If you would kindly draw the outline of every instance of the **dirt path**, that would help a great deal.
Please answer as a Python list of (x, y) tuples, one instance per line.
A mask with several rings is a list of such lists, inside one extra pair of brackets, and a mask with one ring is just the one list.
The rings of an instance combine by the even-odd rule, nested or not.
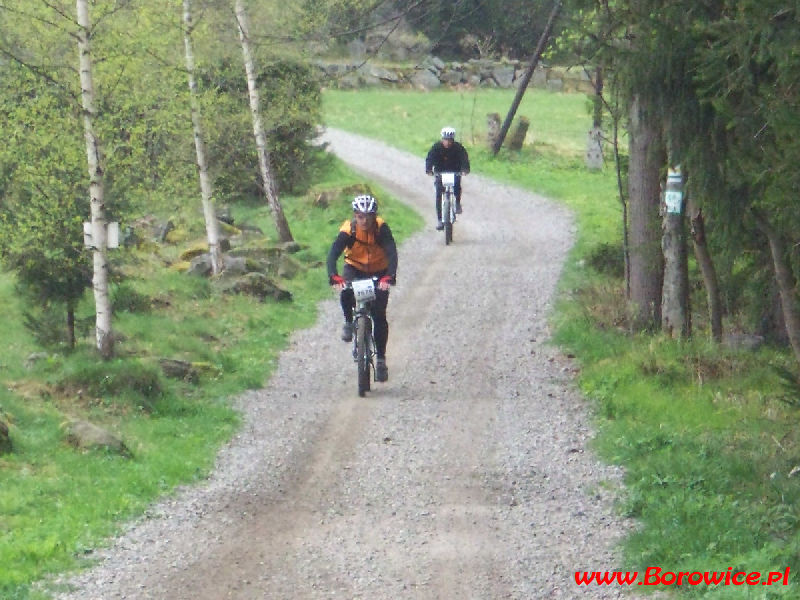
[(341, 317), (335, 300), (323, 303), (317, 325), (294, 335), (269, 386), (239, 399), (246, 426), (222, 453), (211, 480), (157, 506), (110, 547), (97, 567), (69, 581), (74, 590), (59, 597), (63, 600), (115, 599), (383, 599), (618, 598), (620, 588), (577, 588), (572, 577), (576, 570), (611, 570), (617, 567), (612, 546), (630, 526), (612, 515), (608, 489), (619, 485), (619, 472), (599, 464), (585, 446), (590, 436), (586, 408), (571, 384), (573, 366), (548, 345), (547, 312), (574, 230), (568, 213), (543, 199), (470, 175), (464, 182), (464, 215), (456, 225), (454, 245), (447, 247), (432, 226), (432, 181), (423, 174), (423, 160), (342, 132), (330, 131), (326, 136), (337, 154), (427, 216), (428, 227), (401, 247), (398, 283), (390, 299), (389, 381), (363, 399), (355, 394), (355, 371), (347, 346), (338, 340)]

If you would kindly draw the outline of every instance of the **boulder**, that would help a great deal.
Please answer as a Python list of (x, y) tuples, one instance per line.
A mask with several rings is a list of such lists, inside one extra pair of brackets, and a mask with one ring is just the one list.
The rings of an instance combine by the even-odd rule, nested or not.
[(279, 248), (284, 252), (291, 254), (299, 252), (303, 248), (298, 242), (294, 241), (289, 241), (283, 243)]
[(420, 69), (411, 78), (411, 82), (414, 87), (423, 90), (435, 89), (441, 86), (441, 80), (428, 69)]
[(210, 276), (213, 270), (210, 254), (206, 253), (191, 259), (189, 268), (186, 272), (191, 275), (196, 276), (205, 277)]
[(49, 354), (46, 352), (36, 352), (30, 354), (25, 360), (24, 365), (26, 369), (31, 369), (39, 362), (48, 358), (49, 358)]
[(361, 71), (365, 71), (365, 74), (380, 81), (393, 83), (397, 83), (400, 79), (396, 72), (391, 71), (383, 67), (371, 64), (363, 66)]
[(68, 423), (62, 426), (65, 434), (66, 442), (76, 448), (86, 450), (91, 450), (95, 449), (109, 451), (123, 456), (130, 457), (131, 453), (122, 440), (107, 430), (87, 421), (81, 420), (77, 420)]
[(169, 233), (175, 228), (174, 224), (171, 220), (157, 226), (155, 237), (157, 241), (163, 243), (165, 242)]
[(206, 241), (200, 241), (193, 244), (180, 253), (179, 257), (181, 261), (190, 261), (194, 258), (198, 256), (202, 255), (208, 252), (208, 245)]
[(487, 141), (489, 149), (493, 149), (498, 139), (502, 125), (502, 121), (499, 113), (489, 113), (487, 116)]
[(519, 116), (515, 121), (514, 129), (509, 134), (505, 142), (506, 147), (514, 151), (520, 151), (523, 147), (530, 123), (529, 119), (523, 116)]
[(223, 255), (223, 268), (226, 274), (238, 274), (245, 273), (249, 270), (246, 257), (237, 256)]
[(240, 231), (244, 234), (255, 236), (264, 236), (263, 230), (259, 227), (254, 225), (246, 224), (240, 224), (238, 227)]
[(234, 219), (231, 208), (228, 206), (222, 206), (216, 209), (216, 218), (220, 221), (226, 223), (230, 225), (234, 225)]
[(456, 70), (452, 69), (444, 72), (440, 77), (441, 81), (449, 85), (457, 85), (466, 81), (465, 77), (463, 72)]
[(534, 71), (530, 82), (528, 87), (544, 88), (547, 84), (547, 71), (541, 67), (537, 67)]
[(240, 277), (229, 279), (224, 283), (222, 291), (225, 293), (232, 293), (249, 295), (257, 298), (263, 302), (270, 298), (280, 301), (288, 301), (292, 299), (291, 293), (279, 287), (264, 274), (256, 272), (252, 272), (244, 274)]
[(198, 373), (191, 363), (186, 361), (166, 358), (162, 358), (158, 360), (163, 374), (169, 378), (192, 382), (196, 381)]
[(286, 254), (287, 255), (281, 255), (278, 266), (277, 275), (283, 279), (292, 279), (303, 270), (303, 265), (290, 255)]
[(492, 77), (499, 87), (506, 89), (513, 87), (515, 76), (515, 68), (505, 66), (495, 68), (492, 73)]

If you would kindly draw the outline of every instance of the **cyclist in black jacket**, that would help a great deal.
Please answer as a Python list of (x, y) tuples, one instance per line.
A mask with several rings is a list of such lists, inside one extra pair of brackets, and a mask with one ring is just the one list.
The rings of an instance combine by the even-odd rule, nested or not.
[[(462, 214), (461, 199), (461, 174), (468, 174), (470, 170), (468, 154), (463, 145), (455, 141), (455, 129), (451, 127), (444, 127), (441, 131), (441, 140), (433, 144), (426, 157), (425, 164), (426, 173), (432, 175), (435, 169), (437, 174), (441, 172), (456, 172), (454, 191), (456, 198), (456, 213)], [(436, 230), (442, 230), (444, 226), (442, 221), (441, 208), (441, 202), (443, 190), (441, 178), (437, 175), (435, 182), (436, 200), (435, 204), (437, 220)]]

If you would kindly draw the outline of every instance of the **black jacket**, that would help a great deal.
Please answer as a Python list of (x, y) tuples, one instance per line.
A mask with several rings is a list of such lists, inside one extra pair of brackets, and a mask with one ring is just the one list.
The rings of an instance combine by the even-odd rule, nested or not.
[(460, 143), (453, 141), (449, 148), (445, 148), (441, 141), (434, 143), (427, 155), (425, 162), (425, 167), (426, 173), (430, 173), (434, 167), (437, 172), (462, 172), (467, 173), (470, 169), (468, 154), (465, 148)]

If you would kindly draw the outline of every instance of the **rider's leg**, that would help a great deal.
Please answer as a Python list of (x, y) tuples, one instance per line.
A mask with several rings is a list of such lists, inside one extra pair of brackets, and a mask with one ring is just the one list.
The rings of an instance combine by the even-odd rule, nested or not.
[(384, 359), (387, 345), (389, 329), (386, 313), (389, 295), (389, 291), (376, 290), (376, 298), (372, 305), (372, 314), (374, 325), (374, 333), (377, 357)]
[(353, 319), (353, 311), (355, 300), (354, 291), (350, 288), (345, 288), (340, 295), (340, 302), (344, 317), (346, 322), (352, 323)]
[(442, 216), (442, 200), (443, 188), (440, 180), (437, 176), (435, 183), (435, 192), (436, 194), (435, 205), (437, 220), (437, 229), (443, 229)]
[(456, 199), (456, 214), (462, 214), (461, 197), (461, 178), (460, 174), (455, 176), (454, 191)]
[(340, 295), (340, 302), (345, 321), (342, 328), (341, 339), (346, 342), (352, 341), (353, 333), (353, 313), (355, 298), (353, 290), (350, 288), (345, 288)]
[[(355, 296), (352, 288), (345, 288), (340, 295), (340, 302), (345, 321), (342, 330), (341, 338), (347, 342), (352, 341), (353, 333), (353, 315), (355, 303)], [(345, 263), (343, 267), (342, 276), (347, 282), (360, 278), (367, 277), (367, 275), (354, 268), (350, 265)]]
[(384, 382), (388, 380), (388, 370), (385, 356), (389, 330), (388, 323), (386, 316), (386, 308), (388, 303), (389, 291), (376, 290), (376, 300), (373, 302), (372, 313), (374, 325), (374, 334), (376, 349), (375, 377), (377, 382)]

